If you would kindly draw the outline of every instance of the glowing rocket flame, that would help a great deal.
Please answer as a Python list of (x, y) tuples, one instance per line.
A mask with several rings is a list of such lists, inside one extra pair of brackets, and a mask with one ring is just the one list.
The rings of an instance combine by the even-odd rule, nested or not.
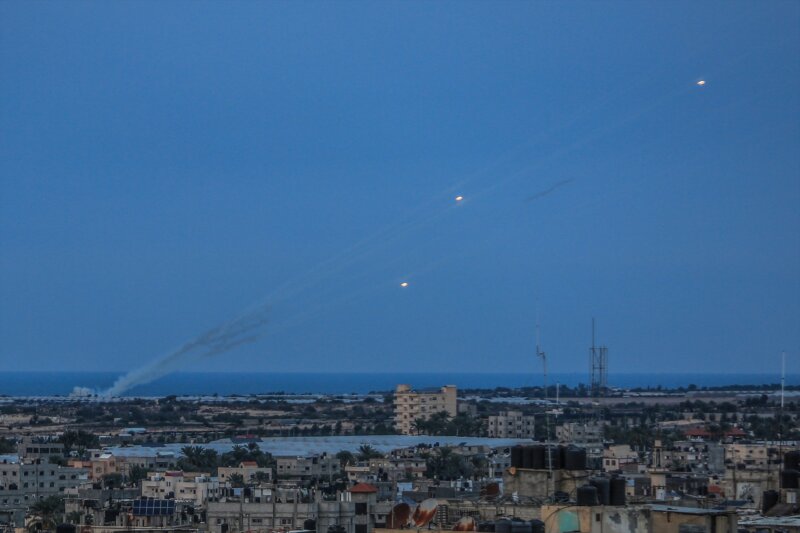
[(697, 83), (698, 86), (702, 86), (706, 84), (706, 81), (704, 80), (699, 80)]
[(457, 196), (456, 195), (455, 200), (457, 202), (459, 202), (463, 200), (463, 196), (459, 196), (461, 195)]
[(409, 283), (407, 282), (404, 282), (400, 283), (400, 286), (404, 288), (408, 287), (409, 285)]

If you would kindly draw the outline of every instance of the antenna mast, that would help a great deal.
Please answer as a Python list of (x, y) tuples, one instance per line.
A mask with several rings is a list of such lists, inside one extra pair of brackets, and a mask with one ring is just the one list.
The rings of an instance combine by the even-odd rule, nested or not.
[(543, 367), (543, 382), (544, 388), (543, 392), (544, 402), (544, 411), (546, 431), (546, 437), (545, 441), (547, 449), (547, 461), (548, 477), (551, 483), (553, 493), (554, 491), (554, 484), (552, 462), (552, 447), (550, 443), (550, 425), (548, 399), (547, 361), (546, 353), (541, 350), (540, 341), (539, 312), (537, 308), (536, 321), (536, 356), (541, 358)]

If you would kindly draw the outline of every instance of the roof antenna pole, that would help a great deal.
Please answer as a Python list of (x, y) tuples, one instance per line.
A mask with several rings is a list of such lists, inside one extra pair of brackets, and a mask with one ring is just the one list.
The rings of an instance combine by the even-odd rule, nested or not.
[(552, 447), (550, 443), (550, 425), (548, 405), (548, 390), (547, 367), (547, 360), (545, 352), (541, 350), (540, 338), (539, 313), (537, 305), (536, 316), (536, 351), (537, 357), (541, 357), (543, 369), (543, 382), (544, 388), (543, 393), (545, 414), (546, 437), (545, 441), (547, 449), (547, 459), (548, 477), (552, 485), (552, 491), (554, 491), (554, 484), (552, 462)]

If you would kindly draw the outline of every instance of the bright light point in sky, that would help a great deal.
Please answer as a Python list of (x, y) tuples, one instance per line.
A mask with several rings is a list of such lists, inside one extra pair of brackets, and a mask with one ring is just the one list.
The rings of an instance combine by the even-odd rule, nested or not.
[(402, 287), (404, 287), (402, 288), (408, 287), (409, 283), (407, 282), (403, 282), (399, 285)]
[(463, 196), (459, 196), (461, 195), (455, 197), (455, 201), (459, 202), (463, 200)]
[(699, 80), (697, 83), (698, 86), (702, 86), (706, 84), (706, 81), (704, 80)]

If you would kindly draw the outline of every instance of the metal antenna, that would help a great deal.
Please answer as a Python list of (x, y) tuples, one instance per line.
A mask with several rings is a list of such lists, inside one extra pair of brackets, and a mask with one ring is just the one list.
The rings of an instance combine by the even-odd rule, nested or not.
[(547, 368), (547, 360), (545, 352), (541, 350), (540, 338), (539, 313), (537, 305), (536, 318), (536, 356), (541, 358), (543, 367), (543, 379), (544, 389), (543, 393), (544, 399), (544, 409), (546, 432), (547, 460), (548, 476), (551, 482), (553, 492), (554, 490), (554, 484), (552, 462), (552, 447), (550, 443), (550, 425), (548, 405), (548, 391)]

